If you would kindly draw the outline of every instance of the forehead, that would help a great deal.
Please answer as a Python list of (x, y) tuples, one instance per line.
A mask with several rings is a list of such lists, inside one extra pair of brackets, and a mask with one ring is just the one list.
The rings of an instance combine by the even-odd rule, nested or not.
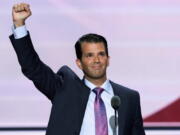
[(94, 52), (105, 51), (105, 46), (103, 42), (96, 42), (98, 43), (90, 42), (83, 42), (81, 45), (81, 49), (83, 53), (90, 52)]

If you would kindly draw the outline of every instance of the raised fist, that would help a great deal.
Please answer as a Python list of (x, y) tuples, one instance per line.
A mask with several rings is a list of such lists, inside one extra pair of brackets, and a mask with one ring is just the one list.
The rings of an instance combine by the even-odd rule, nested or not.
[(30, 6), (28, 4), (24, 3), (19, 3), (21, 4), (17, 4), (13, 6), (12, 13), (13, 21), (15, 26), (17, 27), (21, 26), (25, 24), (25, 21), (31, 14)]

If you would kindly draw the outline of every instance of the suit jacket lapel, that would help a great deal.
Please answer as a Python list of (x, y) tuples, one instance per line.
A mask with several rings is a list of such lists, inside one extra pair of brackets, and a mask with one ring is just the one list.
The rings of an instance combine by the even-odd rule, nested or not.
[(124, 131), (122, 130), (124, 129), (126, 116), (125, 111), (127, 100), (125, 96), (121, 93), (121, 89), (115, 85), (111, 80), (110, 82), (111, 84), (113, 89), (114, 95), (121, 97), (120, 98), (121, 103), (119, 108), (118, 111), (118, 122), (119, 130), (118, 128), (119, 132), (119, 135), (123, 134)]
[(79, 111), (79, 128), (77, 132), (78, 132), (79, 135), (82, 124), (86, 108), (90, 93), (90, 89), (84, 84), (84, 79), (80, 81), (79, 96), (79, 100), (77, 101), (79, 101), (78, 105), (79, 103), (79, 108), (77, 108)]

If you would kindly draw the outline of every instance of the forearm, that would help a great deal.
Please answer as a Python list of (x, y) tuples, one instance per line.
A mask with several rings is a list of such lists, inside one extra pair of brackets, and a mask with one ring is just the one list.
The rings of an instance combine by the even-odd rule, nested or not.
[(15, 51), (17, 55), (18, 60), (23, 70), (24, 69), (28, 69), (28, 71), (32, 71), (38, 66), (36, 65), (41, 63), (39, 58), (32, 45), (31, 38), (30, 40), (30, 36), (29, 34), (24, 37), (19, 39), (15, 39), (13, 34), (12, 36), (11, 34), (10, 39), (12, 44)]

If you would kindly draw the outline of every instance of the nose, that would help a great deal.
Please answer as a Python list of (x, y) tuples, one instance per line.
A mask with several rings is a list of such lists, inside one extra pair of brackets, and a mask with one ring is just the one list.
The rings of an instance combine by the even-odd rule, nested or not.
[(100, 62), (100, 58), (97, 56), (95, 56), (94, 61), (94, 62), (99, 63)]

